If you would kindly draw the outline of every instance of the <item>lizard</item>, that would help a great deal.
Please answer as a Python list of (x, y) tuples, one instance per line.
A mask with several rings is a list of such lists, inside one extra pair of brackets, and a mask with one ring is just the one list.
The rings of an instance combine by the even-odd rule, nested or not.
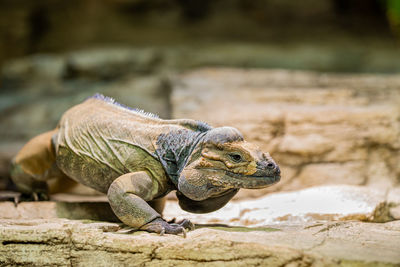
[(163, 120), (156, 115), (128, 107), (117, 102), (112, 98), (97, 94), (68, 110), (64, 113), (55, 129), (37, 136), (24, 145), (12, 162), (11, 177), (19, 191), (46, 199), (48, 188), (47, 182), (50, 178), (65, 176), (105, 194), (114, 213), (123, 223), (135, 229), (162, 234), (185, 234), (187, 229), (192, 229), (193, 225), (188, 219), (178, 223), (167, 222), (162, 216), (166, 195), (175, 189), (180, 208), (193, 213), (207, 213), (220, 209), (242, 188), (259, 189), (275, 184), (280, 180), (281, 172), (279, 167), (268, 153), (264, 153), (255, 145), (244, 140), (243, 135), (234, 127), (212, 127), (204, 122), (188, 119), (179, 119)]

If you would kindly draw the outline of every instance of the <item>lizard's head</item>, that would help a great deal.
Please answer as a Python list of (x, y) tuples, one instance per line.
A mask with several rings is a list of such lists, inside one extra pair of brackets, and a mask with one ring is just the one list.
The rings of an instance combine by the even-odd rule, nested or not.
[[(181, 176), (185, 181), (182, 180), (180, 191), (189, 197), (192, 193), (185, 194), (185, 190), (182, 190), (188, 182), (191, 188), (197, 187), (197, 192), (203, 192), (202, 197), (198, 197), (200, 193), (196, 193), (195, 196), (199, 200), (205, 197), (215, 196), (229, 189), (234, 189), (245, 188), (252, 189), (263, 188), (272, 185), (280, 180), (280, 169), (268, 153), (264, 153), (255, 145), (244, 141), (243, 137), (237, 129), (229, 127), (220, 127), (208, 131), (193, 153), (188, 163)], [(198, 188), (199, 186), (203, 189)]]

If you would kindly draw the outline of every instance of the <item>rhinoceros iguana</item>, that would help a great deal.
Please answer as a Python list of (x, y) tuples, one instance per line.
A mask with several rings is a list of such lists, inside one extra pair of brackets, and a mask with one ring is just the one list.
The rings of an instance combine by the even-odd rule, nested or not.
[(65, 175), (82, 184), (107, 194), (109, 202), (114, 213), (126, 225), (149, 232), (179, 234), (194, 226), (187, 219), (179, 223), (167, 223), (161, 215), (164, 206), (163, 196), (175, 189), (181, 209), (195, 213), (205, 213), (214, 211), (222, 207), (242, 188), (263, 188), (280, 181), (280, 169), (268, 153), (263, 153), (254, 145), (245, 141), (242, 135), (237, 129), (230, 127), (222, 127), (214, 128), (203, 122), (188, 119), (162, 120), (155, 115), (127, 107), (116, 102), (111, 98), (97, 94), (82, 103), (71, 108), (64, 113), (56, 129), (42, 134), (29, 141), (14, 158), (11, 173), (14, 183), (21, 192), (38, 196), (47, 196), (47, 179)]

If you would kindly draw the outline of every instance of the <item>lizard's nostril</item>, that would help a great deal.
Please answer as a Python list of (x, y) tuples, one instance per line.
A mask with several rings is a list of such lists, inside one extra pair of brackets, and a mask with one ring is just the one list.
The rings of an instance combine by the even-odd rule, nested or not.
[(275, 167), (276, 165), (275, 164), (270, 162), (270, 163), (267, 164), (267, 168), (270, 169), (276, 168)]

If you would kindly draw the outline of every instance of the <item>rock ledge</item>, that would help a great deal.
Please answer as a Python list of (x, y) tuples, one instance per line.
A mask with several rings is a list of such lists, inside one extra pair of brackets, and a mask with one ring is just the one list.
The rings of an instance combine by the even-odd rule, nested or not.
[(36, 220), (0, 220), (0, 265), (59, 266), (167, 266), (196, 265), (217, 266), (221, 265), (246, 266), (253, 265), (276, 266), (347, 266), (353, 264), (392, 266), (400, 263), (400, 221), (381, 224), (356, 222), (318, 223), (303, 225), (290, 224), (261, 228), (197, 226), (199, 229), (189, 232), (187, 237), (167, 235), (163, 236), (141, 232), (130, 234), (121, 233), (119, 224), (89, 221), (81, 221), (62, 219), (38, 219)]

